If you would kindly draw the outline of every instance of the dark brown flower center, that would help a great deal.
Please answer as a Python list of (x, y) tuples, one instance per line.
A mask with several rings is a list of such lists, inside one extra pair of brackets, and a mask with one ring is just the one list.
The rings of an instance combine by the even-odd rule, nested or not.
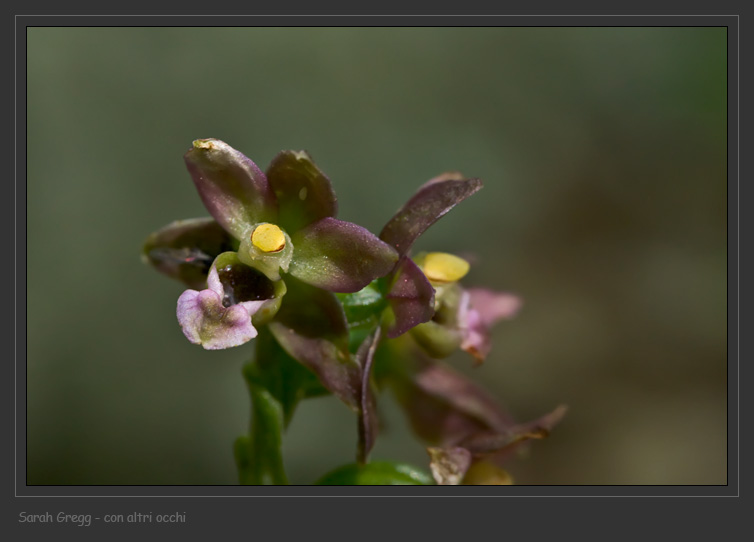
[(223, 306), (228, 307), (232, 305), (247, 301), (264, 300), (273, 298), (275, 294), (275, 290), (273, 282), (262, 273), (254, 268), (238, 263), (240, 264), (230, 264), (218, 270), (218, 275), (224, 291), (223, 301)]

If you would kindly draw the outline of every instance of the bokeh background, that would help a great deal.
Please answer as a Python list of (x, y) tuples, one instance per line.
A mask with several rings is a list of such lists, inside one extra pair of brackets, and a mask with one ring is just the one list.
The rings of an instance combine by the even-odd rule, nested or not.
[[(727, 484), (726, 371), (726, 29), (722, 28), (33, 28), (27, 29), (28, 233), (27, 484), (235, 484), (231, 443), (249, 424), (249, 401), (239, 370), (254, 350), (251, 346), (209, 353), (186, 342), (174, 318), (180, 286), (140, 263), (140, 244), (150, 232), (175, 219), (206, 215), (181, 159), (193, 139), (215, 137), (227, 141), (264, 167), (280, 149), (307, 149), (331, 179), (340, 199), (340, 216), (376, 232), (421, 183), (446, 169), (484, 179), (486, 187), (432, 227), (416, 248), (475, 254), (478, 261), (465, 283), (516, 292), (526, 300), (520, 316), (495, 328), (493, 355), (477, 370), (461, 355), (449, 361), (488, 387), (520, 420), (530, 419), (566, 402), (571, 411), (549, 439), (534, 444), (528, 457), (509, 465), (515, 480), (525, 484)], [(356, 433), (353, 415), (332, 397), (303, 402), (284, 441), (290, 480), (301, 485), (354, 458)], [(379, 403), (386, 426), (372, 457), (405, 461), (426, 467), (428, 458), (388, 394)]]

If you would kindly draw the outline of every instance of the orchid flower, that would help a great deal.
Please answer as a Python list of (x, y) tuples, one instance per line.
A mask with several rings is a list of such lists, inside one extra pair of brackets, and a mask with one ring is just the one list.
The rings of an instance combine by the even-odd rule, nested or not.
[(427, 354), (435, 358), (445, 358), (460, 348), (473, 356), (478, 364), (483, 362), (491, 350), (490, 334), (492, 326), (500, 320), (513, 318), (521, 307), (522, 301), (518, 296), (505, 292), (498, 292), (483, 288), (463, 288), (459, 282), (466, 274), (470, 267), (467, 261), (455, 255), (444, 253), (420, 253), (414, 260), (435, 290), (435, 309), (431, 320), (414, 327), (411, 331), (412, 337), (420, 344)]
[[(312, 286), (334, 292), (357, 292), (375, 279), (389, 273), (398, 259), (397, 252), (363, 227), (336, 219), (337, 201), (330, 182), (304, 151), (284, 151), (278, 154), (265, 174), (248, 158), (225, 142), (215, 139), (195, 140), (184, 158), (189, 172), (203, 202), (213, 219), (198, 219), (176, 222), (151, 235), (143, 249), (147, 260), (163, 273), (183, 281), (194, 288), (200, 284), (206, 272), (210, 280), (205, 291), (187, 290), (179, 299), (177, 311), (179, 322), (188, 340), (209, 349), (220, 349), (240, 345), (257, 336), (252, 316), (264, 305), (268, 313), (258, 322), (269, 321), (281, 304), (251, 302), (283, 296), (287, 288), (268, 284), (282, 280), (282, 272)], [(236, 259), (232, 264), (208, 265), (230, 247), (235, 248)], [(264, 291), (255, 292), (252, 285), (241, 285), (241, 277), (255, 276), (253, 283)], [(222, 294), (239, 288), (244, 289), (244, 299)]]
[(427, 444), (432, 472), (437, 483), (443, 485), (474, 484), (503, 484), (512, 483), (510, 476), (499, 465), (509, 458), (512, 452), (529, 440), (545, 438), (566, 413), (567, 408), (563, 405), (535, 420), (523, 424), (516, 422), (488, 392), (444, 363), (430, 359), (412, 345), (405, 344), (392, 346), (390, 355), (384, 357), (391, 360), (389, 370), (385, 370), (385, 379), (403, 408), (415, 433)]
[(432, 179), (424, 184), (396, 213), (386, 224), (380, 234), (380, 239), (390, 244), (398, 251), (400, 258), (389, 277), (390, 286), (386, 296), (394, 315), (394, 322), (388, 331), (388, 337), (393, 338), (398, 337), (412, 328), (431, 319), (435, 311), (435, 290), (425, 274), (421, 271), (409, 256), (412, 246), (421, 234), (456, 205), (481, 189), (482, 181), (475, 178), (466, 179), (458, 172), (448, 172)]
[(281, 151), (264, 174), (252, 160), (219, 139), (198, 139), (183, 157), (190, 175), (210, 217), (173, 222), (147, 237), (141, 257), (162, 273), (188, 286), (177, 301), (177, 319), (189, 342), (213, 351), (238, 346), (255, 339), (256, 359), (243, 368), (252, 401), (251, 431), (237, 440), (234, 449), (241, 484), (287, 483), (281, 452), (281, 436), (300, 400), (326, 393), (335, 395), (357, 414), (357, 464), (344, 466), (323, 477), (320, 483), (360, 483), (382, 479), (389, 483), (429, 483), (430, 477), (407, 466), (367, 461), (378, 433), (376, 398), (382, 384), (391, 387), (419, 437), (427, 443), (432, 474), (437, 484), (512, 483), (499, 464), (527, 440), (544, 437), (565, 413), (564, 406), (526, 425), (515, 422), (488, 393), (438, 360), (461, 348), (480, 362), (491, 352), (490, 329), (499, 320), (513, 317), (522, 303), (516, 295), (460, 285), (470, 267), (466, 260), (443, 252), (411, 254), (414, 243), (427, 228), (482, 187), (482, 182), (450, 171), (427, 182), (388, 221), (378, 237), (361, 226), (335, 218), (338, 204), (330, 182), (305, 151)]

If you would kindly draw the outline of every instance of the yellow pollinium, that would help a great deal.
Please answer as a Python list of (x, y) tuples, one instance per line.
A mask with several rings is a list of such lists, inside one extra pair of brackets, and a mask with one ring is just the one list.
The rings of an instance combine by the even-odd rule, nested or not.
[(435, 252), (426, 254), (423, 264), (423, 270), (428, 279), (435, 282), (454, 282), (459, 280), (467, 274), (469, 270), (469, 263), (465, 260), (457, 256), (447, 253)]
[(266, 223), (258, 226), (253, 232), (251, 236), (251, 241), (254, 246), (263, 252), (269, 253), (281, 251), (285, 246), (286, 242), (284, 233), (277, 225)]

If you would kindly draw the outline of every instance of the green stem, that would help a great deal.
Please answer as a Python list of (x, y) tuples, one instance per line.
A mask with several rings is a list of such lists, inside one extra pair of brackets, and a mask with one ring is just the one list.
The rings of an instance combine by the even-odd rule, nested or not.
[(255, 361), (250, 363), (244, 368), (244, 372), (251, 398), (251, 417), (249, 434), (238, 438), (234, 446), (234, 452), (239, 473), (239, 482), (243, 485), (286, 485), (288, 481), (284, 468), (282, 454), (282, 435), (284, 427), (283, 405), (270, 392), (264, 384), (258, 363)]

